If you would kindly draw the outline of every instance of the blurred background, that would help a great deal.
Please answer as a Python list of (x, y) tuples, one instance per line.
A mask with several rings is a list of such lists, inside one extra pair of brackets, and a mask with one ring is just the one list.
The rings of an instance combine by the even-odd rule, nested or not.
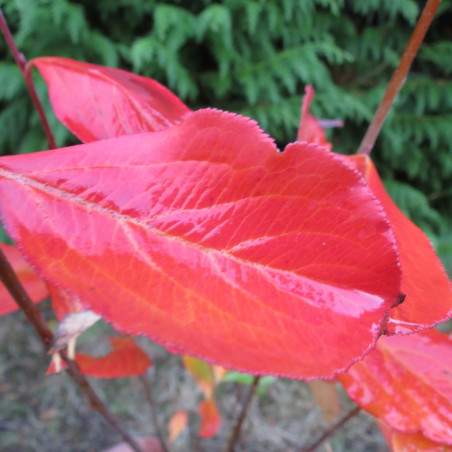
[[(169, 88), (194, 110), (209, 106), (236, 112), (255, 118), (266, 131), (276, 139), (280, 148), (295, 139), (300, 117), (300, 107), (305, 85), (312, 84), (317, 92), (310, 111), (321, 119), (342, 119), (345, 127), (328, 131), (335, 152), (350, 154), (356, 151), (404, 49), (425, 2), (418, 0), (374, 0), (358, 1), (336, 0), (226, 0), (219, 2), (208, 0), (177, 1), (129, 0), (0, 0), (0, 4), (20, 49), (28, 59), (40, 56), (61, 56), (124, 69), (156, 79)], [(395, 103), (371, 155), (391, 196), (403, 211), (427, 233), (451, 276), (452, 267), (452, 0), (443, 0), (404, 86)], [(85, 433), (87, 418), (91, 428), (86, 441), (106, 429), (102, 423), (97, 424), (84, 409), (61, 401), (56, 406), (51, 403), (56, 392), (75, 398), (74, 391), (63, 383), (51, 384), (42, 390), (42, 374), (45, 370), (40, 345), (23, 338), (34, 335), (15, 313), (0, 326), (0, 353), (5, 361), (0, 366), (0, 388), (15, 396), (8, 400), (8, 416), (25, 420), (25, 435), (31, 435), (36, 443), (30, 450), (99, 450), (72, 446), (79, 432)], [(0, 155), (45, 150), (46, 140), (22, 79), (4, 42), (0, 38)], [(381, 439), (375, 439), (375, 429), (363, 417), (358, 425), (363, 447), (346, 434), (336, 450), (385, 450)], [(38, 92), (46, 109), (59, 146), (75, 144), (77, 140), (58, 122), (51, 111), (44, 83), (35, 72)], [(39, 416), (58, 417), (60, 407), (80, 419), (75, 431), (62, 436), (60, 420), (54, 427), (43, 426)], [(7, 376), (23, 372), (25, 366), (31, 374), (40, 376), (40, 384), (18, 380), (16, 389), (4, 381)], [(270, 398), (304, 401), (290, 391), (300, 391), (300, 385), (270, 389)], [(22, 426), (7, 427), (15, 434), (2, 444), (2, 450), (29, 450), (17, 448)], [(127, 411), (128, 402), (122, 402), (117, 387), (105, 390), (122, 410)], [(6, 364), (25, 349), (33, 353), (20, 363)], [(182, 373), (176, 373), (160, 385), (179, 385)], [(167, 397), (169, 389), (162, 386), (159, 391), (161, 398)], [(362, 435), (370, 431), (371, 443), (364, 441)], [(18, 331), (25, 335), (11, 345)], [(288, 437), (291, 430), (276, 423)], [(282, 450), (278, 444), (261, 450)], [(8, 241), (4, 231), (0, 229), (0, 240)], [(42, 435), (55, 435), (49, 444)], [(101, 444), (109, 444), (108, 438), (101, 437)], [(40, 408), (31, 407), (29, 399)]]

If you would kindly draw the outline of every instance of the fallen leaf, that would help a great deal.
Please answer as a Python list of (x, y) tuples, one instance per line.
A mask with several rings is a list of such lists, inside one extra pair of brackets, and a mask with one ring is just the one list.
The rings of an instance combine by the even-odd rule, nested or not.
[(171, 418), (168, 424), (169, 438), (169, 443), (173, 443), (186, 427), (188, 423), (188, 414), (184, 411), (180, 410), (175, 413)]
[(210, 438), (216, 435), (221, 427), (221, 417), (216, 404), (215, 400), (213, 398), (208, 400), (202, 401), (199, 405), (199, 412), (201, 419), (201, 425), (197, 436), (204, 438)]
[(208, 399), (212, 397), (214, 390), (215, 385), (214, 378), (211, 365), (210, 365), (204, 361), (194, 357), (187, 356), (183, 356), (182, 360), (186, 369), (201, 389), (205, 398)]

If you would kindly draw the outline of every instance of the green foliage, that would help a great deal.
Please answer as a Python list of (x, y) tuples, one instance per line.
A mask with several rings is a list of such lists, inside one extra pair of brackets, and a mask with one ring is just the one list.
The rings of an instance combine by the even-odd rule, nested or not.
[[(330, 135), (335, 151), (345, 153), (355, 152), (409, 38), (424, 2), (420, 0), (370, 0), (358, 2), (339, 0), (276, 0), (268, 3), (262, 0), (186, 1), (97, 0), (0, 0), (0, 4), (12, 28), (19, 46), (27, 58), (43, 55), (58, 55), (127, 69), (156, 79), (166, 85), (194, 108), (209, 106), (231, 110), (254, 117), (283, 146), (296, 136), (301, 100), (306, 83), (314, 85), (317, 94), (311, 111), (318, 117), (343, 119), (344, 129), (331, 131)], [(409, 216), (429, 232), (435, 243), (441, 243), (441, 249), (447, 249), (447, 230), (452, 218), (452, 113), (452, 47), (450, 32), (452, 0), (444, 0), (411, 71), (377, 143), (373, 155), (391, 193)], [(17, 70), (9, 56), (0, 65), (0, 144), (2, 153), (23, 152), (46, 148), (45, 140)], [(60, 145), (73, 143), (64, 128), (51, 118)], [(43, 86), (38, 86), (42, 99), (46, 99)], [(8, 52), (2, 40), (0, 51)]]

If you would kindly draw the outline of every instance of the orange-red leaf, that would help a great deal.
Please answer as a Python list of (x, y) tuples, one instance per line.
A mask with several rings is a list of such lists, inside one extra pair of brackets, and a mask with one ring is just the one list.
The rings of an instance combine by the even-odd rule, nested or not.
[(435, 330), (425, 330), (419, 333), (408, 336), (382, 336), (378, 342), (376, 349), (345, 373), (337, 376), (352, 399), (372, 415), (382, 419), (393, 428), (404, 433), (421, 433), (432, 441), (452, 445), (452, 338)]
[(221, 417), (216, 404), (215, 400), (213, 398), (205, 401), (202, 401), (199, 405), (199, 412), (201, 419), (201, 425), (198, 434), (199, 437), (208, 438), (215, 436), (218, 432), (221, 427)]
[(185, 367), (195, 381), (197, 382), (203, 393), (205, 398), (208, 399), (212, 397), (214, 390), (215, 384), (214, 377), (211, 365), (200, 359), (193, 357), (187, 356), (183, 356), (183, 362)]
[(105, 138), (148, 131), (158, 131), (180, 122), (190, 110), (184, 105), (180, 99), (156, 81), (121, 70), (58, 57), (44, 57), (33, 60), (29, 63), (37, 68), (48, 85), (50, 100), (57, 117), (66, 126), (83, 142), (89, 142)]
[(370, 158), (363, 156), (349, 156), (345, 158), (365, 176), (371, 189), (382, 204), (392, 225), (397, 240), (402, 270), (402, 283), (401, 290), (406, 296), (405, 302), (391, 310), (390, 317), (386, 330), (387, 334), (408, 334), (434, 325), (448, 319), (452, 316), (452, 285), (439, 259), (425, 234), (404, 215), (393, 202), (387, 193)]
[(247, 372), (282, 375), (299, 378), (330, 377), (358, 359), (372, 347), (384, 322), (384, 315), (399, 297), (400, 273), (393, 234), (380, 207), (361, 177), (324, 148), (300, 142), (288, 146), (284, 153), (277, 153), (273, 142), (249, 119), (209, 109), (192, 113), (182, 123), (160, 132), (127, 136), (54, 151), (0, 158), (0, 215), (8, 232), (18, 243), (41, 274), (80, 297), (87, 306), (119, 328), (134, 334), (145, 334), (174, 349)]
[[(108, 338), (112, 347), (112, 351), (106, 355), (99, 358), (95, 358), (88, 355), (80, 354), (76, 354), (76, 361), (79, 366), (82, 373), (89, 376), (99, 378), (116, 378), (143, 375), (153, 363), (146, 353), (135, 343), (133, 339), (120, 337)], [(55, 369), (53, 361), (46, 374), (54, 373)]]
[(378, 424), (384, 435), (392, 452), (452, 452), (452, 447), (447, 445), (435, 442), (430, 440), (420, 433), (407, 434), (393, 429), (382, 421), (381, 420)]
[(180, 410), (175, 413), (171, 418), (168, 424), (169, 440), (170, 443), (174, 442), (175, 440), (182, 432), (186, 427), (188, 423), (188, 414), (184, 411)]
[[(45, 299), (48, 295), (48, 291), (45, 284), (36, 274), (22, 256), (18, 249), (14, 246), (3, 243), (0, 243), (0, 248), (3, 252), (8, 260), (26, 291), (34, 303), (37, 303)], [(0, 316), (14, 311), (18, 309), (18, 307), (16, 303), (9, 293), (5, 286), (0, 281)]]

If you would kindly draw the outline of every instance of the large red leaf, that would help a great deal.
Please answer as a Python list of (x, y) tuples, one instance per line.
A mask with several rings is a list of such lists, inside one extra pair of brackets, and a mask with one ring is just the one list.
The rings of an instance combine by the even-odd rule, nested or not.
[(402, 270), (402, 292), (407, 295), (405, 302), (391, 310), (388, 324), (386, 330), (386, 334), (408, 334), (434, 325), (448, 319), (452, 316), (452, 285), (439, 259), (425, 234), (401, 212), (388, 195), (370, 158), (366, 156), (349, 156), (345, 158), (365, 176), (371, 189), (383, 206), (394, 231), (397, 240)]
[(393, 428), (404, 433), (421, 433), (432, 441), (452, 445), (452, 338), (435, 330), (425, 330), (417, 334), (406, 336), (381, 337), (375, 350), (366, 356), (361, 362), (357, 363), (347, 372), (337, 376), (352, 399), (375, 417), (381, 418)]
[(89, 142), (105, 138), (148, 131), (158, 131), (180, 122), (186, 114), (190, 112), (180, 99), (156, 81), (121, 70), (58, 57), (44, 57), (32, 60), (29, 64), (37, 68), (48, 85), (51, 103), (58, 119), (65, 125), (83, 142)]
[[(153, 363), (146, 353), (130, 338), (119, 337), (109, 338), (110, 343), (112, 347), (112, 351), (106, 355), (98, 358), (83, 354), (76, 354), (75, 360), (79, 366), (82, 373), (89, 376), (99, 378), (119, 378), (133, 376), (143, 375)], [(46, 374), (51, 374), (55, 372), (55, 367), (53, 361)]]
[(79, 296), (85, 304), (121, 329), (136, 334), (145, 334), (182, 352), (248, 372), (284, 375), (301, 378), (333, 376), (369, 351), (379, 334), (386, 311), (399, 299), (400, 274), (394, 237), (380, 207), (359, 175), (322, 147), (299, 142), (288, 146), (283, 154), (277, 153), (273, 142), (249, 119), (213, 110), (203, 110), (193, 113), (179, 125), (154, 133), (133, 135), (54, 151), (0, 158), (0, 213), (6, 228), (43, 275)]
[[(45, 299), (48, 295), (48, 291), (45, 283), (41, 280), (22, 256), (18, 249), (14, 246), (3, 243), (0, 243), (0, 248), (3, 252), (10, 263), (24, 288), (34, 303), (37, 303)], [(18, 309), (18, 306), (4, 285), (0, 281), (0, 316), (14, 311)]]

